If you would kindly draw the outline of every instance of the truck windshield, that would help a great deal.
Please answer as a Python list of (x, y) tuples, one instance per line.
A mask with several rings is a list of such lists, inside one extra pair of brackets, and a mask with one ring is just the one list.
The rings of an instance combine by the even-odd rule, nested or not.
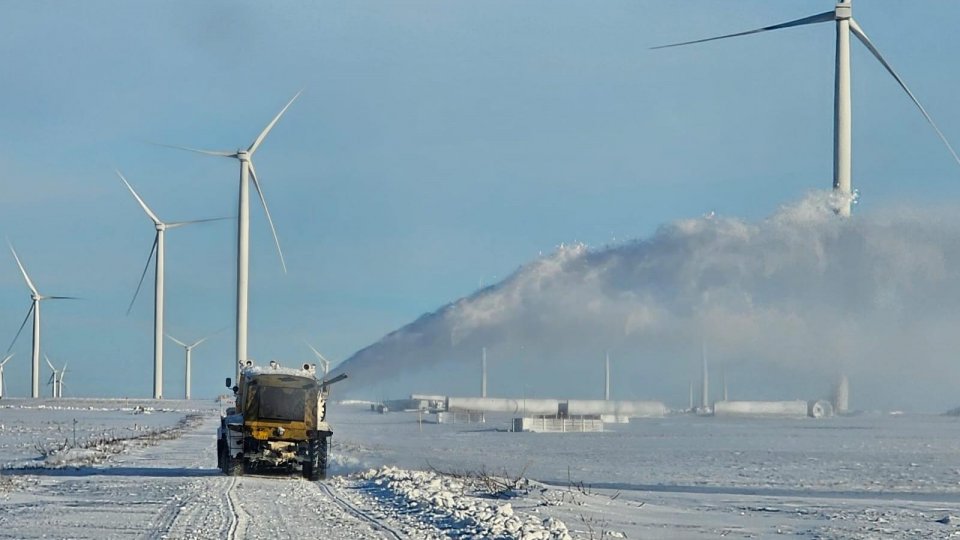
[(257, 392), (258, 396), (257, 417), (261, 419), (292, 421), (304, 421), (306, 394), (304, 389), (284, 387), (260, 386)]

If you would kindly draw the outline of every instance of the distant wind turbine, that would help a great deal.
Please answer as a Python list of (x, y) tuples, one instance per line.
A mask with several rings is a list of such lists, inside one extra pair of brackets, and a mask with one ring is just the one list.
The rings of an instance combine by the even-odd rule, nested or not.
[(266, 137), (286, 111), (301, 94), (302, 89), (288, 102), (247, 148), (234, 151), (214, 151), (171, 145), (162, 145), (169, 147), (208, 155), (238, 159), (240, 163), (240, 173), (238, 227), (237, 292), (236, 327), (236, 375), (238, 379), (241, 362), (247, 360), (248, 300), (249, 268), (249, 182), (252, 181), (258, 194), (271, 230), (284, 272), (286, 273), (286, 265), (275, 228), (251, 159)]
[(198, 346), (222, 330), (218, 330), (217, 332), (206, 336), (190, 344), (184, 342), (177, 339), (170, 334), (166, 334), (167, 338), (185, 348), (185, 395), (184, 399), (191, 400), (191, 357), (192, 349)]
[(323, 371), (324, 377), (329, 373), (330, 363), (319, 351), (308, 342), (304, 341), (311, 350), (321, 364)]
[(4, 365), (15, 355), (12, 353), (6, 356), (0, 363), (0, 398), (4, 397), (5, 391), (5, 385), (3, 377), (3, 371)]
[(128, 307), (127, 314), (129, 314), (137, 297), (152, 259), (156, 253), (155, 278), (154, 361), (154, 399), (162, 399), (163, 369), (163, 351), (164, 299), (165, 247), (165, 230), (171, 229), (190, 224), (228, 219), (229, 218), (217, 218), (167, 223), (160, 220), (144, 201), (120, 172), (116, 171), (122, 181), (155, 226), (156, 232), (155, 239), (135, 293)]
[(8, 244), (10, 249), (31, 293), (31, 305), (16, 335), (8, 348), (7, 353), (12, 348), (18, 338), (31, 314), (33, 314), (32, 374), (31, 398), (39, 398), (40, 354), (40, 302), (44, 300), (72, 300), (78, 298), (66, 296), (45, 296), (40, 293), (31, 280), (12, 245)]
[(850, 33), (854, 34), (897, 82), (910, 98), (947, 148), (956, 162), (960, 165), (960, 158), (936, 124), (905, 83), (865, 34), (863, 30), (852, 17), (851, 0), (842, 0), (836, 4), (834, 10), (783, 23), (743, 32), (655, 47), (653, 49), (673, 47), (748, 35), (767, 31), (832, 21), (836, 21), (836, 48), (834, 130), (834, 173), (833, 188), (839, 199), (836, 211), (840, 216), (849, 217), (853, 198), (851, 186), (851, 137), (850, 48)]
[(59, 370), (56, 369), (46, 354), (45, 353), (44, 359), (52, 371), (52, 375), (47, 384), (52, 387), (51, 394), (53, 398), (62, 398), (63, 381), (63, 377), (66, 371), (67, 363), (65, 362), (64, 366)]

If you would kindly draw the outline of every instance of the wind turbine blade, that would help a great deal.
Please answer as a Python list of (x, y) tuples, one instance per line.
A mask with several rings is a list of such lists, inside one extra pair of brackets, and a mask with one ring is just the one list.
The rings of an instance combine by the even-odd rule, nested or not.
[(167, 228), (170, 229), (180, 227), (186, 225), (209, 222), (227, 220), (232, 220), (237, 218), (231, 217), (220, 217), (216, 218), (213, 218), (194, 220), (183, 221), (167, 223)]
[(69, 362), (65, 362), (64, 366), (61, 368), (60, 373), (60, 378), (61, 382), (63, 380), (63, 376), (66, 371), (68, 363)]
[(259, 182), (255, 170), (252, 160), (249, 165), (250, 176), (253, 182), (262, 204), (272, 233), (274, 238), (276, 247), (280, 258), (284, 273), (286, 273), (287, 269), (282, 251), (273, 221)]
[(165, 334), (166, 337), (179, 345), (184, 347), (188, 347), (189, 346), (185, 343), (175, 338), (169, 334)]
[(195, 347), (207, 340), (219, 334), (224, 331), (228, 327), (223, 327), (212, 333), (202, 338), (193, 344), (191, 347)]
[(0, 360), (0, 368), (1, 368), (14, 356), (14, 352), (6, 356), (1, 362)]
[(153, 142), (152, 144), (159, 146), (193, 152), (208, 155), (222, 157), (228, 157), (233, 158), (237, 157), (237, 152), (218, 151), (214, 151), (174, 145)]
[(152, 259), (157, 248), (158, 240), (158, 233), (153, 244), (145, 266), (140, 279), (134, 295), (128, 307), (126, 314), (129, 315), (132, 308), (140, 290), (146, 274), (149, 268)]
[(265, 138), (286, 111), (298, 97), (302, 94), (303, 90), (300, 90), (281, 110), (259, 135), (256, 139), (250, 146), (247, 151), (252, 156), (259, 147)]
[(325, 357), (314, 347), (308, 342), (305, 341), (305, 343), (312, 351), (318, 358), (324, 361), (327, 361)]
[(151, 220), (157, 225), (162, 224), (162, 222), (137, 193), (131, 185), (121, 173), (118, 169), (116, 172), (120, 178), (134, 197)]
[(13, 340), (10, 344), (6, 352), (10, 351), (14, 345), (34, 310), (35, 306), (34, 302), (31, 302), (30, 308), (28, 310), (27, 314)]
[(660, 49), (700, 43), (742, 36), (774, 30), (831, 21), (835, 20), (835, 11), (831, 10), (823, 13), (787, 22), (765, 27), (747, 31), (702, 39), (652, 47), (650, 49)]
[(55, 372), (57, 371), (56, 369), (51, 362), (48, 356), (49, 355), (44, 354), (44, 358), (46, 362), (51, 369), (51, 370)]
[(960, 157), (928, 113), (908, 87), (903, 80), (894, 70), (869, 39), (855, 20), (850, 19), (850, 29), (861, 42), (885, 68), (888, 72), (898, 83), (914, 103), (931, 126), (952, 155), (956, 162), (960, 165)]
[(58, 300), (77, 300), (82, 299), (78, 297), (66, 296), (46, 296), (41, 299), (43, 300), (47, 300), (51, 299)]
[(12, 245), (8, 241), (8, 245), (26, 282), (32, 293), (36, 296), (40, 296), (38, 291), (29, 277), (17, 254)]

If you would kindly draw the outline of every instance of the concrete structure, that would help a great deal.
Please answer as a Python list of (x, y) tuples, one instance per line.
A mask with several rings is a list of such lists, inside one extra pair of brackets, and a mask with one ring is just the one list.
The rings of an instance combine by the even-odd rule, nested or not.
[(556, 417), (596, 417), (605, 416), (616, 417), (618, 422), (622, 418), (651, 417), (661, 417), (667, 414), (667, 406), (659, 401), (609, 400), (566, 400), (531, 398), (522, 399), (504, 398), (470, 398), (446, 397), (444, 410), (452, 412), (482, 412), (520, 414), (525, 417), (535, 416)]
[(604, 425), (603, 421), (599, 419), (583, 418), (551, 418), (541, 417), (536, 418), (524, 417), (513, 419), (513, 432), (543, 432), (554, 433), (577, 432), (604, 432)]
[(469, 398), (447, 397), (445, 410), (450, 411), (475, 412), (494, 412), (514, 414), (520, 414), (524, 416), (559, 416), (560, 400), (527, 398), (523, 399), (503, 398)]
[(757, 416), (780, 417), (808, 417), (808, 402), (801, 400), (791, 401), (719, 401), (714, 404), (714, 416)]
[(440, 411), (432, 415), (436, 424), (460, 424), (485, 423), (485, 415), (481, 412), (462, 412)]
[(656, 401), (600, 400), (568, 400), (560, 403), (560, 416), (572, 417), (591, 416), (607, 416), (632, 418), (649, 417), (664, 417), (667, 412), (667, 407), (661, 402)]
[(812, 418), (823, 418), (832, 417), (834, 414), (834, 410), (832, 405), (829, 401), (823, 400), (808, 401), (808, 416)]

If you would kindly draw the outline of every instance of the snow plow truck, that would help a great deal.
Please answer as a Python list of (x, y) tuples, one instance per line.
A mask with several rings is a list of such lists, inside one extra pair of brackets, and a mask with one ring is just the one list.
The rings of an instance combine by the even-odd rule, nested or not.
[(235, 476), (267, 469), (286, 469), (293, 471), (299, 468), (305, 478), (313, 481), (326, 478), (329, 441), (332, 431), (326, 421), (326, 401), (331, 385), (346, 378), (346, 373), (329, 380), (318, 379), (315, 365), (305, 364), (299, 369), (281, 367), (276, 361), (266, 366), (256, 366), (249, 360), (243, 363), (236, 386), (231, 386), (231, 378), (226, 378), (226, 385), (234, 391), (236, 406), (228, 408), (222, 416), (217, 439), (218, 466), (225, 474)]

